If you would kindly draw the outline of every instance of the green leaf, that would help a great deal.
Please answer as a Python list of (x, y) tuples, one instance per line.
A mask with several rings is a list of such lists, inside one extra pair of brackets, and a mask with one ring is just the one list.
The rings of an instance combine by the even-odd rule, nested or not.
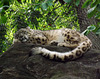
[(38, 9), (40, 6), (41, 5), (36, 5), (34, 8), (34, 10)]
[(97, 4), (96, 8), (98, 12), (99, 11), (100, 13), (100, 4)]
[(91, 8), (97, 5), (98, 3), (98, 1), (97, 0), (93, 0), (91, 4)]
[(96, 34), (100, 34), (100, 28), (99, 28), (96, 33)]
[(89, 30), (85, 30), (84, 35), (87, 35), (91, 32)]
[(0, 14), (2, 12), (3, 8), (2, 6), (0, 9)]
[(53, 4), (51, 1), (47, 1), (47, 5), (50, 6), (54, 5)]
[(5, 7), (10, 7), (6, 5), (4, 7), (3, 5), (0, 9), (0, 13), (3, 12)]
[(97, 24), (100, 28), (100, 22), (97, 22)]
[(71, 3), (72, 0), (63, 0), (67, 3)]
[(95, 18), (100, 19), (100, 13), (98, 12), (95, 17)]
[(83, 3), (82, 8), (85, 8), (90, 5), (91, 1), (92, 0), (86, 0), (84, 4)]
[(94, 31), (96, 28), (96, 26), (92, 25), (90, 26), (88, 26), (86, 30), (83, 32), (82, 33), (82, 34), (87, 35), (92, 31)]
[(46, 0), (52, 2), (54, 1), (52, 0)]
[(0, 24), (5, 23), (6, 23), (7, 19), (6, 16), (1, 16), (0, 23)]
[(80, 2), (80, 0), (76, 0), (75, 3), (76, 6), (78, 6)]
[(94, 8), (90, 8), (88, 11), (88, 18), (90, 18), (94, 15), (96, 14), (96, 7), (92, 7)]
[(86, 28), (90, 31), (92, 31), (96, 29), (96, 26), (92, 25), (90, 26), (89, 26)]
[(3, 5), (2, 1), (1, 3), (0, 1), (0, 7), (4, 6)]
[(100, 3), (100, 0), (97, 0), (98, 3)]
[(43, 10), (47, 10), (48, 6), (49, 5), (45, 2), (44, 1), (41, 5), (41, 6)]

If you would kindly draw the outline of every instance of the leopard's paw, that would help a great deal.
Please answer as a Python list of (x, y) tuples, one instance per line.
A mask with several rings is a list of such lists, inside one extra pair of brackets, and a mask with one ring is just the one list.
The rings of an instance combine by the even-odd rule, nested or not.
[(41, 47), (36, 47), (31, 49), (32, 53), (36, 54), (40, 54), (42, 49), (44, 48)]
[(58, 43), (58, 46), (65, 47), (66, 47), (66, 44), (64, 43)]

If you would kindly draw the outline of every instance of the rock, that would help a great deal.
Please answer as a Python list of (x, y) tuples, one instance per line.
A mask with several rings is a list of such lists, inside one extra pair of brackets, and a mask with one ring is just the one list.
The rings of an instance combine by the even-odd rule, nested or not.
[[(25, 44), (18, 43), (13, 45), (4, 53), (0, 56), (0, 79), (100, 79), (100, 50), (98, 50), (92, 49), (85, 54), (84, 55), (84, 56), (78, 59), (73, 61), (63, 62), (56, 61), (45, 58), (43, 56), (39, 55), (32, 54), (30, 50), (34, 47), (40, 46), (39, 45)], [(51, 50), (62, 51), (62, 52), (65, 51), (71, 50), (63, 47), (47, 46), (43, 46), (41, 47), (45, 47)]]

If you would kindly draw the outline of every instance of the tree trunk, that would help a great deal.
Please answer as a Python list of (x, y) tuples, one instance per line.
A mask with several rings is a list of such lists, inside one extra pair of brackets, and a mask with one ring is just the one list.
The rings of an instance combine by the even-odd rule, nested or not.
[[(80, 6), (76, 7), (79, 21), (80, 26), (81, 30), (82, 33), (86, 28), (92, 24), (96, 24), (96, 20), (94, 18), (90, 18), (90, 20), (87, 16), (87, 12), (89, 8), (89, 7), (84, 9), (82, 8), (82, 4), (87, 0), (81, 0), (79, 5)], [(95, 33), (91, 32), (88, 36), (91, 40), (93, 44), (93, 48), (95, 49), (99, 49), (100, 51), (100, 38), (95, 35)]]

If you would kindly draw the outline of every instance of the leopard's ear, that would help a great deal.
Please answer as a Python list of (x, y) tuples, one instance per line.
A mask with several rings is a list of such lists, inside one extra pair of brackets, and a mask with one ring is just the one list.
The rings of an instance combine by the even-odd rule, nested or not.
[(13, 39), (13, 44), (16, 43), (20, 43), (22, 42), (17, 39)]
[(29, 25), (27, 28), (26, 26), (26, 29), (30, 29)]

